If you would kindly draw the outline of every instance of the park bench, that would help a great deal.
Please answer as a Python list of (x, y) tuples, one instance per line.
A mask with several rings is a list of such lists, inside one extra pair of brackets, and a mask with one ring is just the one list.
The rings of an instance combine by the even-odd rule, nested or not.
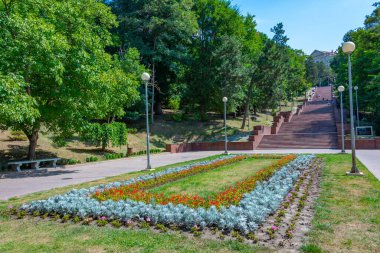
[(55, 169), (57, 165), (57, 161), (61, 160), (61, 158), (45, 158), (47, 159), (43, 159), (24, 161), (16, 161), (10, 162), (7, 164), (13, 167), (11, 168), (15, 168), (18, 172), (21, 172), (21, 166), (27, 164), (31, 164), (32, 168), (38, 170), (40, 169), (40, 164), (46, 162), (51, 163), (51, 164)]

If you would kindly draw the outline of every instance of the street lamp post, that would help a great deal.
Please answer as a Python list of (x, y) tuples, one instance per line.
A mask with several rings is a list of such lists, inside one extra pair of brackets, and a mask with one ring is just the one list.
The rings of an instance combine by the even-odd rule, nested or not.
[(358, 101), (358, 86), (354, 86), (354, 90), (356, 91), (356, 110), (357, 118), (356, 116), (357, 120), (357, 126), (360, 126), (359, 112)]
[(342, 48), (343, 52), (347, 54), (348, 56), (348, 69), (349, 89), (350, 109), (350, 113), (351, 133), (351, 140), (352, 160), (352, 167), (350, 172), (347, 172), (347, 175), (362, 175), (364, 174), (360, 173), (356, 165), (356, 157), (355, 136), (355, 129), (353, 115), (353, 106), (352, 81), (351, 64), (351, 60), (350, 58), (351, 54), (355, 49), (355, 44), (352, 42), (344, 42)]
[(146, 134), (147, 150), (147, 170), (151, 170), (150, 159), (150, 143), (149, 138), (150, 140), (149, 131), (149, 117), (148, 98), (148, 83), (150, 79), (150, 75), (148, 73), (144, 73), (141, 75), (141, 79), (145, 82), (145, 92), (146, 116), (146, 128), (147, 136)]
[(341, 136), (342, 144), (342, 149), (341, 153), (345, 153), (345, 134), (344, 127), (343, 110), (343, 93), (345, 89), (344, 86), (340, 86), (339, 85), (338, 90), (340, 93), (340, 102), (341, 120), (341, 132), (342, 138)]
[(227, 142), (228, 144), (227, 133), (227, 125), (226, 127), (227, 119), (226, 113), (227, 109), (227, 103), (228, 99), (227, 97), (223, 97), (222, 101), (224, 102), (224, 122), (225, 138), (225, 150), (224, 154), (227, 155), (228, 155)]

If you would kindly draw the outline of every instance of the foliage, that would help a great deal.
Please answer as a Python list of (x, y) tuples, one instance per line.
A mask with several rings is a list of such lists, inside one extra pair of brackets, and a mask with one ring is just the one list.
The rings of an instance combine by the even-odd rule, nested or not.
[[(357, 85), (359, 87), (358, 91), (359, 109), (364, 114), (362, 120), (373, 123), (377, 134), (380, 135), (380, 105), (378, 102), (380, 98), (380, 25), (379, 21), (380, 17), (380, 3), (374, 3), (375, 10), (365, 19), (365, 26), (356, 30), (349, 31), (344, 38), (345, 41), (350, 40), (356, 44), (356, 50), (351, 54), (352, 69), (353, 85)], [(347, 86), (348, 79), (347, 66), (347, 55), (345, 55), (340, 47), (337, 55), (331, 64), (332, 67), (337, 74), (337, 85), (342, 85)], [(344, 96), (346, 104), (348, 104), (348, 96)], [(346, 87), (346, 92), (349, 89)]]
[(308, 81), (309, 82), (315, 86), (324, 86), (330, 84), (335, 77), (335, 75), (332, 69), (328, 66), (327, 66), (322, 62), (314, 62), (314, 61), (312, 57), (308, 57), (305, 64), (306, 68), (306, 77)]
[(87, 157), (86, 160), (86, 162), (94, 162), (98, 161), (98, 158), (96, 157), (90, 156), (92, 157)]
[(175, 113), (170, 115), (172, 120), (176, 122), (181, 122), (185, 119), (186, 115), (183, 113)]
[(179, 110), (180, 106), (181, 98), (178, 96), (173, 96), (169, 98), (169, 100), (168, 104), (169, 108), (175, 110)]
[[(142, 151), (132, 152), (134, 153), (127, 155), (129, 156), (133, 156), (146, 155), (147, 153), (147, 151), (145, 150), (140, 150)], [(164, 151), (160, 149), (150, 149), (150, 153), (160, 153)]]
[[(3, 1), (0, 10), (0, 47), (7, 50), (0, 50), (0, 107), (0, 127), (11, 127), (24, 131), (30, 142), (29, 159), (34, 158), (38, 137), (38, 133), (42, 124), (53, 134), (66, 137), (81, 129), (90, 119), (121, 115), (123, 107), (134, 101), (138, 96), (133, 78), (121, 68), (123, 61), (106, 53), (105, 48), (112, 44), (112, 36), (109, 30), (117, 25), (116, 18), (108, 7), (100, 1), (90, 0), (69, 0), (65, 1), (45, 0), (27, 0), (23, 1)], [(132, 64), (138, 64), (135, 60)]]
[(168, 91), (170, 84), (176, 81), (183, 68), (182, 64), (186, 63), (189, 59), (189, 47), (191, 36), (195, 33), (197, 26), (196, 21), (196, 17), (192, 10), (193, 0), (164, 0), (115, 0), (110, 2), (113, 11), (118, 17), (120, 25), (116, 32), (120, 38), (118, 48), (134, 47), (138, 49), (146, 66), (151, 69), (152, 76), (152, 80), (160, 92), (157, 95), (159, 105), (163, 99), (162, 95)]
[(233, 111), (242, 97), (242, 86), (245, 82), (244, 77), (245, 70), (242, 58), (242, 47), (241, 40), (245, 34), (244, 23), (244, 19), (239, 13), (238, 9), (232, 6), (230, 2), (226, 1), (212, 0), (201, 0), (195, 2), (195, 11), (198, 16), (198, 23), (199, 29), (193, 38), (192, 43), (192, 62), (186, 75), (187, 91), (185, 102), (191, 104), (200, 114), (204, 114), (209, 110), (213, 110), (222, 111), (222, 105), (221, 100), (224, 95), (230, 98), (229, 103)]
[(103, 151), (112, 143), (113, 148), (115, 146), (119, 147), (123, 146), (127, 144), (127, 128), (124, 123), (116, 122), (112, 123), (103, 123), (105, 124), (94, 123), (87, 125), (85, 129), (82, 130), (82, 137), (83, 139), (96, 145), (97, 146), (101, 146)]

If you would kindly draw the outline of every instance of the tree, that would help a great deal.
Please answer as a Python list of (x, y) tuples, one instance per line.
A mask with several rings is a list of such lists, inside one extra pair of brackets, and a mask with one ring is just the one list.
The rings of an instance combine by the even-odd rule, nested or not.
[[(352, 68), (353, 84), (359, 87), (358, 91), (360, 110), (369, 123), (374, 125), (377, 134), (380, 134), (380, 108), (379, 104), (380, 96), (380, 15), (380, 2), (378, 2), (373, 5), (375, 8), (373, 12), (367, 16), (364, 22), (364, 27), (354, 30), (349, 31), (344, 37), (344, 41), (352, 40), (356, 45), (356, 50), (351, 54)], [(347, 68), (347, 55), (343, 53), (340, 47), (336, 56), (332, 62), (331, 65), (337, 76), (337, 85), (346, 84), (348, 79)], [(346, 105), (348, 102), (346, 99)]]
[(229, 97), (229, 104), (232, 105), (229, 109), (233, 110), (242, 98), (242, 84), (246, 81), (241, 77), (244, 71), (244, 64), (242, 52), (242, 39), (245, 33), (244, 24), (244, 20), (237, 9), (231, 6), (230, 2), (217, 0), (196, 0), (195, 11), (198, 16), (198, 23), (199, 29), (193, 38), (192, 49), (193, 60), (186, 74), (187, 93), (186, 97), (191, 98), (186, 101), (203, 116), (209, 110), (213, 110), (220, 111), (221, 99), (224, 96)]
[(114, 122), (109, 124), (107, 123), (100, 124), (98, 123), (89, 124), (84, 130), (83, 128), (82, 137), (83, 139), (97, 146), (102, 148), (102, 151), (105, 151), (107, 147), (111, 145), (111, 143), (113, 147), (121, 147), (127, 144), (127, 129), (125, 123)]
[(276, 44), (283, 46), (286, 46), (289, 39), (285, 34), (285, 32), (284, 28), (283, 23), (279, 22), (277, 25), (272, 28), (271, 27), (271, 32), (273, 32), (274, 33), (273, 40)]
[(0, 108), (0, 124), (3, 128), (10, 127), (22, 130), (29, 139), (29, 146), (28, 159), (34, 159), (39, 131), (42, 125), (57, 136), (69, 136), (86, 126), (90, 119), (104, 118), (122, 115), (124, 105), (138, 98), (136, 90), (136, 83), (121, 70), (119, 60), (105, 52), (105, 47), (112, 44), (112, 37), (109, 30), (117, 25), (116, 18), (107, 6), (97, 0), (69, 0), (65, 1), (45, 0), (27, 0), (21, 1), (3, 0), (0, 10), (0, 47), (4, 50), (0, 50), (0, 87), (1, 93)]
[(244, 63), (247, 69), (247, 77), (248, 75), (247, 85), (243, 86), (245, 95), (243, 107), (244, 107), (244, 112), (241, 129), (244, 129), (246, 121), (249, 116), (250, 106), (252, 106), (254, 110), (254, 113), (256, 113), (258, 100), (258, 96), (253, 96), (256, 86), (255, 87), (254, 75), (256, 74), (258, 61), (263, 48), (264, 37), (256, 29), (256, 23), (252, 15), (248, 14), (245, 18), (244, 22), (244, 26), (246, 31), (243, 42), (243, 57)]
[[(185, 64), (189, 59), (188, 45), (190, 44), (191, 38), (195, 33), (197, 26), (195, 14), (192, 12), (193, 0), (116, 0), (111, 2), (112, 9), (117, 14), (120, 25), (117, 31), (120, 37), (120, 48), (129, 47), (135, 47), (140, 51), (143, 63), (151, 69), (152, 75), (152, 96), (157, 98), (157, 113), (161, 115), (162, 94), (166, 93), (170, 87), (170, 83), (177, 81), (179, 73), (182, 73), (182, 64)], [(155, 87), (160, 92), (155, 95)]]
[(286, 92), (288, 83), (289, 65), (290, 60), (289, 53), (289, 46), (285, 45), (288, 39), (284, 34), (283, 25), (280, 23), (270, 30), (275, 33), (272, 39), (266, 38), (262, 53), (259, 59), (257, 73), (254, 78), (256, 85), (256, 90), (255, 95), (258, 101), (258, 107), (262, 109), (267, 108), (276, 108), (281, 102), (287, 98)]

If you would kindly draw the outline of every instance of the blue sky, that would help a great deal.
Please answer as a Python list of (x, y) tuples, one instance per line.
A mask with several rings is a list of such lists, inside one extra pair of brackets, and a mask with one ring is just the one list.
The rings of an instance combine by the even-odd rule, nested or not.
[(242, 14), (250, 13), (256, 16), (256, 20), (258, 25), (258, 30), (267, 34), (271, 37), (270, 28), (282, 21), (287, 35), (290, 39), (287, 43), (294, 48), (298, 49), (302, 49), (305, 53), (309, 54), (315, 49), (328, 51), (337, 49), (340, 44), (345, 33), (351, 29), (357, 28), (362, 26), (366, 15), (369, 15), (373, 10), (372, 4), (379, 0), (231, 0), (232, 3), (238, 6)]

